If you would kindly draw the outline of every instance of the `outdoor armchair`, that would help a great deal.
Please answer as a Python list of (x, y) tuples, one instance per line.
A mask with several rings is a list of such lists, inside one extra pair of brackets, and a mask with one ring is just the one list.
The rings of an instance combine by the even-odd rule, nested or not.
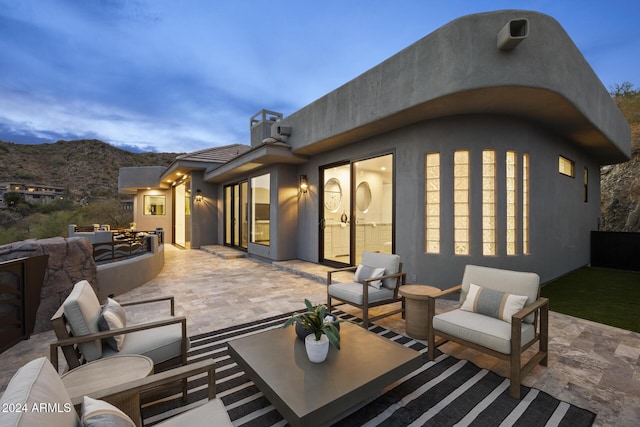
[[(111, 402), (121, 402), (131, 395), (147, 393), (187, 379), (196, 375), (207, 374), (208, 402), (154, 425), (163, 427), (176, 426), (198, 426), (202, 425), (231, 426), (231, 422), (222, 402), (215, 395), (215, 361), (211, 359), (195, 363), (126, 383), (93, 393), (89, 396), (70, 397), (56, 370), (46, 358), (42, 357), (27, 363), (15, 373), (0, 400), (1, 407), (29, 409), (9, 411), (3, 415), (0, 424), (7, 427), (28, 426), (75, 427), (79, 425), (78, 412), (83, 411), (85, 417), (100, 425), (140, 425), (141, 419), (132, 419)], [(34, 404), (36, 409), (43, 407), (47, 410), (34, 410)]]
[[(548, 359), (548, 300), (540, 297), (539, 276), (534, 273), (512, 271), (471, 265), (467, 265), (460, 285), (429, 296), (428, 339), (428, 358), (434, 360), (436, 347), (447, 341), (453, 341), (508, 361), (510, 368), (510, 385), (509, 392), (512, 397), (519, 398), (521, 381), (538, 363), (546, 367)], [(460, 308), (434, 316), (436, 298), (454, 293), (460, 291)], [(522, 367), (522, 353), (538, 342), (538, 350)]]
[[(406, 273), (402, 273), (402, 264), (398, 255), (369, 252), (363, 252), (361, 264), (357, 266), (327, 271), (327, 308), (331, 311), (333, 299), (355, 306), (362, 309), (362, 326), (368, 328), (369, 322), (405, 311), (404, 307), (386, 312), (374, 317), (369, 317), (369, 308), (382, 305), (403, 302), (402, 298), (398, 296), (398, 288), (406, 283)], [(333, 283), (332, 275), (336, 272), (354, 271), (353, 281), (340, 283)]]
[[(114, 302), (101, 306), (93, 289), (87, 281), (77, 282), (70, 294), (51, 319), (58, 340), (50, 344), (50, 355), (53, 366), (58, 368), (58, 348), (61, 348), (70, 370), (87, 362), (120, 354), (138, 354), (146, 356), (153, 360), (156, 372), (179, 364), (186, 365), (189, 342), (186, 330), (186, 318), (182, 316), (174, 316), (174, 300), (172, 296), (122, 304), (122, 307), (167, 300), (170, 304), (170, 315), (164, 319), (136, 325), (126, 325), (123, 320), (120, 327), (99, 331), (100, 316), (107, 317), (107, 310)], [(106, 341), (116, 336), (122, 341), (114, 343)]]

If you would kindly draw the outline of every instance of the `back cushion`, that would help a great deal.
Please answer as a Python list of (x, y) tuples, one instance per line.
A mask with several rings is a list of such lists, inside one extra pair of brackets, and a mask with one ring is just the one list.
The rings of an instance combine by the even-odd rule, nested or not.
[[(70, 326), (74, 336), (80, 336), (89, 334), (99, 332), (98, 323), (101, 311), (101, 306), (93, 289), (88, 281), (84, 280), (77, 283), (63, 304), (63, 309), (66, 319)], [(100, 339), (93, 341), (79, 344), (80, 350), (88, 362), (102, 358), (102, 345)]]
[[(464, 273), (460, 298), (460, 303), (463, 304), (469, 291), (470, 284), (473, 283), (481, 287), (495, 290), (515, 295), (527, 296), (526, 305), (530, 304), (537, 300), (539, 293), (539, 277), (536, 273), (514, 271), (471, 265), (467, 265)], [(532, 323), (534, 319), (534, 315), (530, 315), (525, 318), (525, 322)]]
[(29, 362), (18, 370), (9, 383), (0, 401), (0, 408), (7, 409), (0, 414), (0, 426), (5, 427), (13, 426), (28, 427), (73, 427), (79, 425), (78, 417), (64, 386), (57, 372), (46, 358), (42, 357)]
[[(394, 274), (399, 272), (400, 259), (399, 255), (368, 252), (363, 252), (362, 257), (362, 264), (372, 267), (381, 267), (385, 268), (385, 275)], [(398, 284), (398, 278), (388, 278), (383, 280), (383, 287), (390, 289), (394, 289)]]

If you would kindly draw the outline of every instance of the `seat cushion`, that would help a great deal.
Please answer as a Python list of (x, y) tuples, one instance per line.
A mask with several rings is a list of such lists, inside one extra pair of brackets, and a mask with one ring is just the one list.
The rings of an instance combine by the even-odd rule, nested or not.
[(47, 358), (43, 357), (27, 363), (14, 374), (0, 400), (0, 408), (8, 410), (0, 413), (0, 426), (5, 427), (13, 426), (30, 427), (70, 427), (79, 426), (79, 420), (70, 398), (60, 377)]
[[(63, 310), (66, 319), (75, 337), (89, 334), (99, 332), (98, 322), (101, 311), (101, 306), (93, 289), (88, 281), (84, 280), (77, 283), (63, 303)], [(102, 344), (100, 339), (93, 341), (79, 344), (80, 350), (88, 362), (96, 360), (102, 357)]]
[(229, 416), (221, 400), (216, 398), (209, 401), (205, 404), (189, 410), (156, 425), (159, 427), (181, 427), (202, 425), (205, 419), (207, 425), (219, 427), (228, 426), (232, 426)]
[[(495, 318), (471, 312), (458, 309), (434, 316), (433, 321), (433, 326), (435, 331), (441, 331), (447, 334), (451, 335), (496, 351), (505, 354), (511, 354), (511, 324)], [(535, 338), (535, 329), (532, 324), (522, 323), (522, 336), (521, 341), (523, 346)]]
[[(328, 294), (332, 297), (336, 298), (342, 301), (358, 305), (363, 305), (363, 284), (354, 282), (347, 282), (345, 283), (339, 283), (328, 286)], [(368, 302), (371, 303), (392, 299), (394, 295), (394, 290), (383, 287), (379, 289), (369, 286), (367, 286), (368, 294)]]
[[(373, 267), (385, 267), (385, 275), (398, 273), (400, 264), (400, 256), (393, 254), (386, 254), (371, 252), (362, 252), (362, 264)], [(398, 278), (388, 278), (383, 280), (383, 287), (394, 290), (398, 284)]]
[[(162, 363), (182, 354), (182, 329), (179, 323), (156, 328), (149, 329), (136, 332), (128, 333), (124, 344), (119, 352), (105, 344), (103, 347), (103, 353), (104, 357), (114, 356), (120, 354), (138, 354), (146, 356), (153, 360), (154, 364)], [(189, 341), (187, 338), (187, 351), (189, 347)]]

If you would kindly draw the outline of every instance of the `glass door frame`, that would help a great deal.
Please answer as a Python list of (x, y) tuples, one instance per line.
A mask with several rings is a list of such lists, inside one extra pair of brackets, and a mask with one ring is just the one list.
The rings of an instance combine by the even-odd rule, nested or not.
[[(248, 250), (248, 240), (249, 236), (248, 227), (248, 186), (248, 180), (244, 180), (223, 186), (223, 207), (224, 216), (223, 239), (224, 245), (246, 251)], [(244, 200), (245, 204), (244, 213), (242, 205)]]
[[(319, 171), (319, 180), (321, 185), (319, 193), (319, 226), (318, 230), (319, 236), (318, 240), (319, 244), (319, 263), (337, 268), (356, 265), (356, 260), (360, 258), (359, 254), (355, 253), (357, 247), (356, 243), (357, 237), (357, 221), (358, 215), (356, 203), (357, 181), (356, 173), (357, 169), (356, 163), (383, 157), (390, 155), (392, 167), (391, 178), (392, 182), (391, 209), (391, 252), (395, 254), (396, 198), (396, 165), (395, 167), (396, 155), (395, 150), (391, 150), (356, 159), (339, 162), (320, 166)], [(348, 214), (349, 238), (349, 259), (348, 263), (330, 259), (325, 257), (325, 236), (324, 232), (326, 224), (325, 213), (325, 187), (326, 179), (325, 170), (344, 166), (349, 166), (349, 188), (342, 188), (342, 192), (348, 192), (350, 205), (347, 210)]]
[[(353, 248), (355, 240), (350, 226), (353, 216), (351, 198), (351, 181), (353, 177), (353, 166), (351, 161), (344, 161), (327, 165), (321, 166), (319, 172), (321, 186), (319, 194), (320, 198), (319, 209), (319, 263), (338, 268), (350, 266), (352, 261), (353, 255), (350, 248)], [(349, 183), (348, 188), (341, 187), (341, 191), (344, 195), (346, 191), (349, 195), (349, 207), (347, 208), (348, 216), (345, 223), (349, 226), (349, 247), (348, 262), (342, 262), (325, 257), (325, 230), (326, 226), (325, 209), (325, 186), (326, 182), (325, 175), (326, 170), (345, 166), (349, 166)]]

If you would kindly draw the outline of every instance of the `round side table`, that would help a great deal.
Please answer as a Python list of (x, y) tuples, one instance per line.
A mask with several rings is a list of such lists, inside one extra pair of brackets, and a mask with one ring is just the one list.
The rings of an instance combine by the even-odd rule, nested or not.
[(439, 288), (431, 286), (425, 285), (410, 284), (401, 286), (398, 291), (400, 295), (404, 298), (405, 306), (406, 333), (410, 336), (417, 339), (428, 339), (427, 319), (430, 314), (427, 300), (428, 295), (434, 294), (441, 291)]
[[(62, 375), (61, 379), (74, 404), (81, 404), (82, 396), (127, 382), (146, 377), (154, 373), (154, 363), (150, 358), (140, 355), (118, 355), (97, 360), (78, 367)], [(136, 425), (140, 425), (140, 410), (139, 393), (124, 395), (118, 402), (112, 401), (110, 402), (118, 407), (132, 419)]]

